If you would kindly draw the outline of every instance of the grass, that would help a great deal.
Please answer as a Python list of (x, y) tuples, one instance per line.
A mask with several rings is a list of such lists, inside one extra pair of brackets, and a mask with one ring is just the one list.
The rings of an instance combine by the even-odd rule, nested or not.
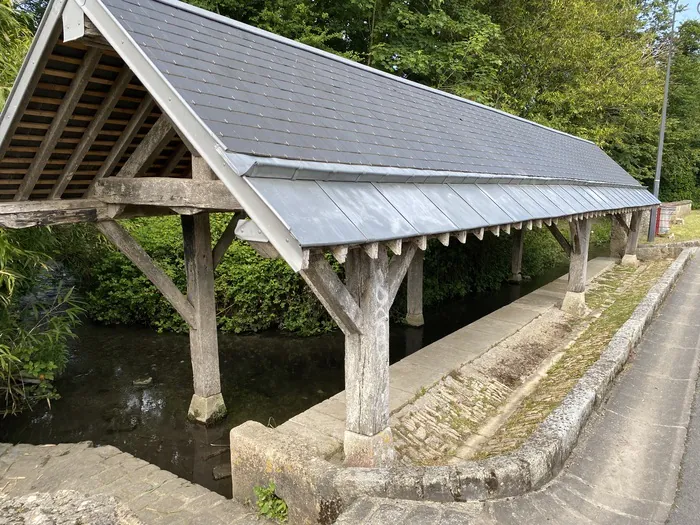
[(652, 262), (636, 271), (626, 267), (617, 266), (601, 279), (587, 295), (587, 303), (594, 311), (588, 326), (541, 381), (533, 393), (528, 396), (510, 417), (505, 424), (474, 458), (483, 458), (512, 451), (518, 447), (534, 432), (537, 427), (561, 402), (592, 364), (596, 362), (615, 333), (630, 316), (651, 287), (671, 263), (665, 260)]
[[(686, 241), (691, 240), (700, 239), (700, 210), (694, 211), (684, 217), (684, 224), (677, 224), (671, 225), (670, 232), (673, 235), (657, 236), (655, 239), (655, 244), (662, 244), (672, 242)], [(640, 237), (645, 237), (643, 231)]]

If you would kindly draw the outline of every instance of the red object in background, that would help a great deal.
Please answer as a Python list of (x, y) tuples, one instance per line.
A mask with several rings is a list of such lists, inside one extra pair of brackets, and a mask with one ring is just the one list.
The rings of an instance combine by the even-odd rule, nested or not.
[(655, 230), (655, 234), (658, 235), (659, 234), (661, 215), (661, 208), (660, 205), (657, 209), (656, 220)]

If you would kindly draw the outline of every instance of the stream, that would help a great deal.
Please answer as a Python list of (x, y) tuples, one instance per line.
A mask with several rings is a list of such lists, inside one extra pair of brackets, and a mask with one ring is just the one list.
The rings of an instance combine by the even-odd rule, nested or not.
[[(65, 374), (54, 383), (62, 398), (17, 416), (0, 419), (0, 442), (41, 444), (90, 440), (97, 445), (111, 445), (226, 496), (231, 497), (231, 479), (214, 480), (211, 469), (228, 461), (228, 430), (250, 419), (275, 426), (344, 389), (343, 335), (339, 332), (308, 338), (302, 338), (276, 332), (248, 335), (219, 334), (220, 361), (223, 395), (229, 412), (224, 422), (208, 428), (188, 422), (186, 416), (192, 392), (192, 376), (189, 352), (189, 337), (185, 334), (158, 333), (146, 328), (85, 324), (77, 330), (78, 339), (71, 344), (70, 358)], [(507, 285), (488, 293), (471, 295), (424, 312), (425, 326), (420, 328), (392, 324), (390, 347), (392, 363), (509, 303), (566, 273), (569, 265), (559, 265), (534, 279), (518, 285)], [(607, 254), (607, 246), (591, 251), (591, 257)], [(144, 380), (147, 384), (135, 387), (134, 381)]]

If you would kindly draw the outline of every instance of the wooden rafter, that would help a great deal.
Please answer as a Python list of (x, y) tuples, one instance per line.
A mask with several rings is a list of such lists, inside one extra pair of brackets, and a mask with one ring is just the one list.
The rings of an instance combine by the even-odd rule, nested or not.
[(170, 157), (168, 161), (159, 174), (160, 177), (165, 177), (170, 176), (181, 160), (188, 151), (187, 145), (183, 141), (177, 148)]
[(136, 149), (129, 157), (122, 168), (116, 175), (116, 177), (123, 178), (133, 178), (146, 171), (163, 149), (175, 136), (176, 132), (169, 119), (165, 114), (162, 114), (145, 137), (141, 140)]
[(402, 254), (392, 257), (389, 264), (387, 279), (387, 286), (389, 297), (389, 304), (392, 304), (409, 267), (418, 249), (417, 245), (413, 243), (406, 246)]
[(135, 137), (155, 105), (155, 101), (147, 94), (139, 106), (136, 113), (132, 117), (128, 123), (110, 152), (107, 158), (99, 169), (87, 190), (87, 195), (90, 195), (93, 191), (96, 183), (112, 172), (119, 162), (124, 153)]
[(55, 114), (48, 130), (13, 200), (25, 200), (29, 198), (44, 168), (50, 159), (52, 152), (59, 140), (71, 116), (101, 57), (101, 51), (94, 49), (88, 49), (69, 89)]
[(84, 134), (80, 142), (76, 147), (62, 174), (61, 174), (48, 197), (52, 199), (60, 198), (96, 139), (101, 129), (119, 100), (120, 97), (127, 87), (133, 75), (127, 67), (123, 68), (99, 109)]

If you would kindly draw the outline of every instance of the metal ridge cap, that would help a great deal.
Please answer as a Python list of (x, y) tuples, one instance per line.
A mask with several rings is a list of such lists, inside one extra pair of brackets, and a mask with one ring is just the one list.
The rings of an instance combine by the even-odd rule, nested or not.
[[(409, 179), (419, 177), (429, 178), (425, 182), (430, 183), (430, 178), (457, 177), (483, 179), (484, 183), (490, 182), (494, 183), (515, 184), (525, 183), (530, 184), (539, 183), (549, 185), (558, 185), (569, 184), (582, 186), (613, 187), (636, 189), (645, 189), (636, 179), (634, 184), (627, 184), (560, 177), (541, 177), (515, 174), (511, 175), (440, 170), (430, 170), (414, 168), (402, 168), (386, 166), (372, 166), (299, 160), (255, 156), (228, 151), (225, 154), (241, 176), (253, 178), (281, 178), (295, 180), (304, 180), (308, 177), (298, 176), (304, 172), (336, 174), (344, 174), (358, 178), (365, 175), (396, 177), (395, 183), (401, 178)], [(334, 180), (332, 179), (307, 178), (311, 180)]]
[(255, 27), (230, 18), (178, 0), (153, 0), (156, 2), (199, 15), (215, 21), (221, 22), (252, 34), (260, 36), (328, 58), (398, 82), (455, 100), (497, 113), (510, 118), (559, 134), (597, 146), (595, 142), (512, 114), (465, 98), (388, 73), (297, 41)]

